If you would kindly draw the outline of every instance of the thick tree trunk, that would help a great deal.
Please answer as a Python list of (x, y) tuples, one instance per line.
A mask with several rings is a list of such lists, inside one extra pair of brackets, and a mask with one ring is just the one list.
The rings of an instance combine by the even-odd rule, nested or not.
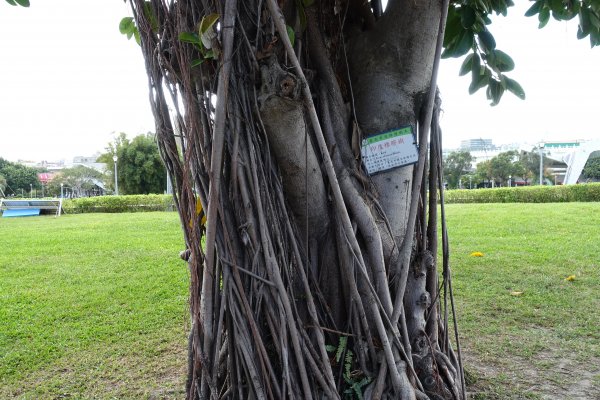
[[(420, 2), (391, 0), (385, 12), (377, 0), (371, 6), (359, 0), (281, 1), (132, 0), (146, 63), (161, 153), (175, 184), (175, 196), (188, 248), (182, 255), (190, 266), (190, 307), (192, 322), (188, 387), (188, 398), (343, 398), (464, 399), (461, 364), (450, 346), (447, 310), (441, 308), (437, 269), (436, 192), (440, 179), (439, 129), (432, 129), (431, 152), (427, 157), (427, 132), (432, 119), (434, 70), (444, 6), (439, 0)], [(410, 125), (421, 148), (419, 164), (394, 168), (369, 176), (360, 160), (363, 137)], [(429, 207), (423, 184), (428, 173), (423, 167), (429, 156)], [(205, 229), (199, 207), (207, 211), (208, 223)], [(445, 284), (450, 280), (446, 262), (443, 277)], [(217, 15), (220, 23), (206, 23)], [(206, 232), (205, 248), (199, 245)]]

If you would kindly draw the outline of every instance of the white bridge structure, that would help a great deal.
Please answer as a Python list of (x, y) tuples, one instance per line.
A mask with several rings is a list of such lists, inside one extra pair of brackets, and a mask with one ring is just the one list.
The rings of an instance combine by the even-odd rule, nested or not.
[(593, 158), (600, 157), (600, 140), (593, 140), (591, 141), (580, 142), (578, 146), (574, 150), (563, 157), (563, 161), (567, 164), (567, 168), (563, 182), (563, 184), (574, 184), (578, 183), (579, 178), (588, 159)]

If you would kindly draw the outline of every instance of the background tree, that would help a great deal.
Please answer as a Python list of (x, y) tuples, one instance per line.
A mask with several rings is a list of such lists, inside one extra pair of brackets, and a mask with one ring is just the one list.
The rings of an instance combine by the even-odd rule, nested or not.
[(61, 195), (61, 182), (63, 185), (63, 189), (68, 189), (75, 197), (85, 196), (89, 195), (92, 190), (94, 190), (98, 183), (101, 183), (104, 177), (103, 173), (87, 166), (79, 165), (69, 168), (62, 169), (48, 184), (46, 189), (48, 194), (57, 197)]
[(586, 179), (596, 180), (600, 180), (600, 157), (596, 157), (594, 158), (590, 158), (586, 163), (582, 172), (583, 177)]
[(448, 184), (449, 188), (457, 188), (459, 185), (460, 178), (471, 170), (471, 165), (473, 158), (469, 151), (456, 151), (451, 153), (444, 159), (444, 177)]
[(130, 142), (125, 133), (121, 133), (107, 148), (107, 152), (99, 157), (98, 161), (106, 163), (107, 176), (106, 181), (107, 186), (114, 189), (114, 164), (113, 157), (116, 153), (118, 158), (117, 167), (119, 190), (121, 194), (138, 194), (163, 193), (166, 187), (166, 170), (162, 162), (154, 134), (149, 133), (134, 137)]
[(17, 163), (10, 162), (0, 157), (0, 174), (6, 179), (6, 195), (12, 194), (14, 195), (29, 194), (31, 188), (36, 189), (41, 189), (41, 184), (38, 179), (37, 175), (40, 170)]
[[(519, 161), (524, 170), (523, 175), (525, 182), (530, 182), (533, 184), (539, 183), (540, 169), (540, 160), (539, 149), (536, 147), (534, 147), (531, 152), (522, 152), (519, 156)], [(550, 160), (546, 157), (544, 157), (543, 160), (542, 172), (545, 179), (550, 177), (550, 174), (548, 172), (548, 168), (550, 164)]]
[(502, 184), (507, 184), (509, 176), (515, 177), (517, 176), (521, 176), (524, 171), (523, 167), (518, 161), (518, 151), (507, 151), (499, 154), (491, 159), (489, 167), (491, 176)]
[(535, 181), (535, 177), (539, 174), (539, 155), (533, 152), (522, 151), (519, 155), (519, 162), (522, 168), (522, 178), (526, 185), (531, 181)]
[(491, 169), (491, 160), (487, 160), (477, 164), (476, 169), (474, 176), (475, 182), (476, 180), (478, 187), (482, 184), (487, 187), (491, 187), (491, 182), (493, 177)]
[[(372, 398), (465, 398), (464, 379), (456, 341), (450, 341), (449, 313), (438, 299), (452, 298), (449, 265), (443, 264), (442, 285), (437, 280), (437, 199), (422, 188), (427, 175), (432, 195), (441, 184), (441, 149), (437, 119), (440, 104), (435, 99), (436, 68), (444, 44), (444, 57), (466, 57), (460, 72), (472, 74), (471, 93), (485, 87), (487, 98), (496, 105), (506, 90), (524, 99), (522, 87), (504, 74), (515, 67), (509, 56), (498, 48), (488, 28), (491, 13), (506, 15), (511, 0), (451, 2), (449, 9), (440, 1), (391, 0), (384, 12), (380, 1), (181, 0), (176, 2), (132, 0), (134, 17), (121, 20), (120, 31), (140, 43), (146, 64), (160, 150), (175, 185), (174, 195), (189, 249), (183, 254), (191, 268), (191, 317), (189, 398), (216, 398), (225, 393), (237, 398), (339, 398), (347, 394)], [(419, 157), (416, 166), (395, 167), (369, 175), (361, 163), (362, 138), (408, 125), (418, 135)], [(589, 36), (593, 45), (597, 44), (600, 32), (591, 21), (600, 11), (588, 1), (536, 1), (527, 15), (538, 15), (542, 27), (552, 16), (557, 19), (583, 18), (579, 37)], [(206, 227), (201, 224), (200, 203), (208, 216)], [(199, 246), (206, 228), (205, 251)]]

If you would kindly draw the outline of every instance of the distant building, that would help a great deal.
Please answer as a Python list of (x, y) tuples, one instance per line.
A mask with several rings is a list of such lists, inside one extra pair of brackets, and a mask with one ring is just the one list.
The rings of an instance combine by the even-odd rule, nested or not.
[(478, 139), (474, 139), (462, 140), (460, 145), (461, 150), (472, 152), (477, 151), (491, 151), (496, 149), (492, 142), (492, 139), (484, 139), (480, 138)]
[(84, 165), (94, 163), (96, 163), (98, 156), (99, 158), (99, 153), (96, 154), (91, 156), (77, 156), (73, 158), (73, 164), (77, 164)]
[(580, 141), (577, 146), (573, 146), (568, 154), (563, 157), (564, 161), (568, 164), (565, 172), (564, 181), (565, 184), (576, 184), (582, 179), (581, 175), (587, 161), (592, 158), (600, 157), (600, 140), (593, 140), (589, 141)]
[(544, 154), (549, 157), (556, 159), (562, 159), (569, 154), (579, 149), (585, 141), (581, 140), (574, 140), (572, 141), (562, 141), (544, 142), (541, 144), (544, 150)]
[(19, 160), (16, 162), (23, 165), (34, 168), (45, 169), (49, 171), (59, 171), (65, 167), (64, 161), (60, 160), (61, 161), (47, 161), (45, 160), (39, 161), (23, 160)]
[(100, 172), (104, 172), (106, 169), (106, 163), (98, 163), (97, 160), (100, 156), (100, 153), (97, 153), (91, 156), (77, 156), (73, 158), (72, 166), (82, 165), (87, 167), (92, 168)]

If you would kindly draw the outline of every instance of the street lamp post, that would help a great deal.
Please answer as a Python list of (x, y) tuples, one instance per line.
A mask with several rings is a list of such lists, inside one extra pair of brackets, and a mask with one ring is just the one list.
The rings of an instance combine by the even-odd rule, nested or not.
[(540, 163), (539, 166), (540, 173), (539, 180), (539, 184), (542, 185), (543, 185), (543, 143), (540, 143), (539, 150)]
[(117, 166), (117, 164), (118, 157), (115, 155), (113, 156), (114, 166), (114, 175), (115, 191), (115, 195), (119, 196), (118, 185)]
[(472, 177), (473, 176), (469, 175), (469, 189), (472, 189)]
[(64, 196), (63, 193), (63, 189), (64, 183), (62, 183), (60, 184), (61, 190), (61, 200)]
[(509, 187), (512, 187), (512, 175), (509, 175), (508, 184)]
[(32, 185), (30, 182), (30, 198), (34, 197), (33, 196), (33, 192)]

